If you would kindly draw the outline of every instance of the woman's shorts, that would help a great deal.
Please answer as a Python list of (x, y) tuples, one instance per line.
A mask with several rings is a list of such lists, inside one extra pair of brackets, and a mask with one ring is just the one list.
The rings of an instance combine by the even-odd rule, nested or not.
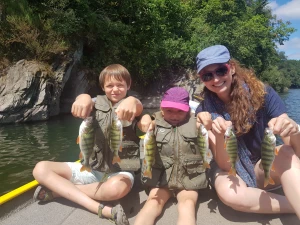
[[(67, 164), (70, 168), (72, 172), (72, 176), (70, 180), (72, 183), (77, 184), (88, 184), (102, 181), (105, 175), (105, 173), (93, 170), (91, 172), (85, 171), (81, 172), (80, 169), (82, 167), (81, 163), (75, 162), (67, 162)], [(128, 176), (131, 182), (131, 187), (133, 186), (134, 182), (134, 178), (133, 173), (129, 172), (124, 172), (123, 171), (119, 172), (106, 174), (108, 175), (107, 179), (120, 174)]]

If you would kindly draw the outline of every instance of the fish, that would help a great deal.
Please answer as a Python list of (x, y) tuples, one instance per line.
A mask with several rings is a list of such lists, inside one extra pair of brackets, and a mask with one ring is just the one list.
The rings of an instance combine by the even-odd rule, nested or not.
[(79, 134), (77, 140), (77, 144), (79, 144), (80, 150), (80, 157), (84, 158), (83, 159), (81, 163), (83, 165), (82, 166), (80, 170), (81, 172), (86, 171), (91, 172), (91, 168), (89, 164), (89, 159), (93, 151), (95, 137), (93, 125), (93, 117), (86, 117), (88, 118), (84, 119), (79, 128)]
[(278, 151), (276, 147), (276, 138), (271, 129), (267, 128), (265, 128), (263, 140), (261, 146), (261, 162), (264, 172), (264, 187), (265, 187), (269, 184), (275, 185), (273, 184), (275, 184), (273, 179), (270, 176), (270, 170), (274, 171), (274, 169), (272, 166), (276, 154), (277, 156), (278, 152)]
[(110, 146), (113, 151), (113, 157), (112, 164), (119, 163), (117, 162), (121, 162), (121, 160), (119, 156), (119, 151), (122, 152), (122, 147), (123, 131), (123, 127), (121, 122), (115, 115), (112, 120), (112, 121), (110, 129), (109, 138), (110, 142)]
[(210, 166), (208, 162), (208, 154), (210, 154), (209, 148), (208, 137), (208, 132), (204, 125), (202, 124), (200, 124), (198, 131), (197, 140), (197, 144), (199, 148), (199, 150), (203, 160), (203, 169), (210, 168)]
[(145, 135), (144, 140), (144, 164), (146, 165), (146, 169), (143, 174), (143, 176), (152, 179), (152, 166), (154, 165), (155, 161), (155, 156), (157, 149), (156, 137), (155, 137), (153, 129), (148, 129), (148, 130)]
[(225, 140), (224, 147), (226, 150), (229, 157), (229, 162), (230, 160), (231, 166), (230, 170), (227, 175), (231, 175), (236, 176), (236, 171), (235, 164), (238, 158), (238, 144), (237, 139), (234, 133), (233, 128), (232, 126), (229, 126), (226, 131), (224, 135), (225, 135)]

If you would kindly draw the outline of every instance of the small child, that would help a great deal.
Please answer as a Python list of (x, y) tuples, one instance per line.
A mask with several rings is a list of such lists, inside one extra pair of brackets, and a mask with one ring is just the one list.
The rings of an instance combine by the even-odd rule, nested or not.
[(179, 87), (175, 87), (168, 90), (164, 95), (161, 102), (161, 111), (154, 114), (155, 119), (150, 125), (149, 130), (154, 129), (154, 133), (157, 145), (154, 163), (152, 166), (152, 176), (144, 176), (149, 169), (144, 164), (142, 168), (142, 182), (150, 191), (148, 199), (135, 220), (135, 225), (147, 225), (154, 224), (156, 218), (160, 215), (165, 204), (170, 197), (176, 197), (178, 201), (178, 224), (190, 225), (191, 224), (196, 225), (195, 208), (198, 197), (198, 189), (207, 188), (207, 181), (205, 171), (203, 167), (203, 160), (197, 145), (197, 138), (198, 132), (196, 120), (194, 114), (190, 112), (189, 101), (189, 93), (184, 89)]
[[(115, 205), (106, 205), (101, 202), (118, 200), (128, 194), (132, 187), (134, 181), (133, 172), (140, 168), (139, 145), (139, 140), (136, 134), (136, 129), (137, 121), (133, 119), (132, 123), (123, 128), (122, 152), (118, 153), (121, 161), (117, 163), (113, 163), (113, 151), (110, 147), (109, 142), (109, 133), (113, 119), (116, 115), (115, 111), (126, 96), (131, 84), (131, 78), (127, 69), (121, 65), (117, 64), (113, 64), (108, 66), (100, 73), (99, 80), (101, 88), (105, 91), (105, 96), (97, 96), (95, 104), (95, 108), (92, 113), (95, 136), (95, 143), (92, 155), (89, 161), (92, 171), (90, 172), (84, 171), (80, 173), (81, 164), (69, 162), (56, 162), (44, 161), (37, 163), (33, 171), (33, 175), (38, 182), (42, 185), (37, 188), (34, 195), (34, 199), (42, 201), (47, 201), (51, 200), (55, 197), (64, 197), (86, 208), (92, 212), (98, 214), (100, 218), (108, 218), (113, 220), (117, 225), (129, 224), (126, 216), (122, 207), (119, 203)], [(135, 103), (131, 99), (128, 106), (122, 106), (123, 112), (127, 112), (126, 108), (137, 108), (136, 112), (134, 116), (138, 116), (142, 111), (142, 106), (137, 99)], [(75, 100), (80, 102), (82, 100)]]

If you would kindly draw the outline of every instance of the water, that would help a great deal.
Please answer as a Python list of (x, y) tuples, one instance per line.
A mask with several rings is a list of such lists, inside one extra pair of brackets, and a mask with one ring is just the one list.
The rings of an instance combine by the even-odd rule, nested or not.
[(0, 196), (12, 190), (33, 180), (32, 171), (36, 163), (42, 160), (63, 161), (75, 161), (78, 159), (79, 151), (79, 147), (76, 143), (76, 139), (78, 135), (79, 126), (82, 120), (75, 118), (70, 115), (65, 115), (56, 117), (46, 122), (40, 122), (20, 124), (5, 125), (1, 125), (0, 130)]
[[(36, 163), (42, 160), (62, 161), (74, 161), (78, 159), (79, 147), (76, 143), (76, 139), (78, 135), (79, 126), (82, 120), (75, 118), (70, 115), (62, 115), (45, 122), (41, 122), (21, 124), (11, 125), (0, 125), (0, 196), (12, 190), (33, 180), (32, 171)], [(291, 89), (288, 93), (280, 94), (288, 110), (288, 115), (299, 124), (300, 122), (300, 89)]]

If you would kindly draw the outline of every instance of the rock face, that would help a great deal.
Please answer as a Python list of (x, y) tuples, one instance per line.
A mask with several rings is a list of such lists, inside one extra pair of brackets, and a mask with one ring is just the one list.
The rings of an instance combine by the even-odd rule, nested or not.
[[(82, 46), (78, 51), (74, 53), (73, 57), (65, 58), (54, 64), (51, 67), (39, 62), (22, 60), (18, 62), (13, 66), (8, 69), (6, 74), (0, 77), (0, 124), (35, 121), (48, 120), (50, 116), (55, 116), (61, 113), (70, 113), (72, 104), (77, 96), (82, 93), (88, 93), (95, 97), (98, 94), (103, 94), (97, 84), (89, 85), (87, 78), (88, 71), (79, 71), (76, 65), (80, 61), (82, 53)], [(156, 93), (156, 95), (142, 96), (138, 93), (134, 91), (129, 91), (129, 95), (134, 96), (140, 99), (145, 109), (159, 109), (161, 98), (164, 93)], [(196, 80), (184, 75), (179, 82), (172, 84), (166, 86), (180, 86), (186, 88), (190, 95), (191, 100), (194, 100), (193, 96), (199, 92), (203, 88)]]
[(73, 67), (80, 59), (82, 55), (80, 51), (77, 51), (72, 58), (65, 60), (57, 65), (55, 65), (51, 68), (37, 62), (21, 60), (9, 69), (6, 75), (0, 77), (0, 124), (19, 122), (46, 120), (51, 116), (59, 115), (60, 111), (60, 98), (63, 89), (70, 76)]

